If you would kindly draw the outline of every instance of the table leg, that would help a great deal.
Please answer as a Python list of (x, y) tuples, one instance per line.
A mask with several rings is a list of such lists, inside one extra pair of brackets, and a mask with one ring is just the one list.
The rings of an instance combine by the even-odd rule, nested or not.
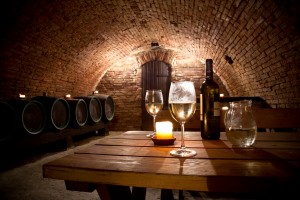
[(73, 181), (65, 181), (65, 185), (67, 190), (74, 191), (91, 192), (93, 192), (95, 189), (95, 185), (93, 184), (83, 182)]
[(174, 198), (173, 193), (171, 189), (161, 189), (161, 200), (174, 200)]
[(119, 199), (126, 200), (131, 200), (131, 192), (129, 187), (127, 186), (109, 185), (100, 184), (96, 187), (99, 197), (100, 195), (101, 200), (121, 200)]
[(179, 200), (184, 200), (183, 190), (179, 190)]
[(141, 187), (133, 187), (132, 190), (132, 200), (145, 200), (146, 198), (146, 192), (147, 188)]

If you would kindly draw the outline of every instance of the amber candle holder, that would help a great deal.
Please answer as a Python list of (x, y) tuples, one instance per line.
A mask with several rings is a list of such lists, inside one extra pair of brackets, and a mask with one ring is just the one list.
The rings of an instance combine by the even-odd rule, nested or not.
[(167, 121), (163, 122), (156, 122), (156, 135), (151, 138), (155, 145), (173, 145), (176, 138), (173, 137), (173, 131), (172, 133), (173, 128), (173, 124), (171, 122)]

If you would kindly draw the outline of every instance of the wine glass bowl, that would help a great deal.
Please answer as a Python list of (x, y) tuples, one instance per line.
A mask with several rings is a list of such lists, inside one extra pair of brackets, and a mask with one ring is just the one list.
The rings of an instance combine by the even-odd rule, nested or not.
[(158, 113), (162, 110), (163, 106), (163, 98), (162, 91), (160, 90), (146, 90), (145, 99), (145, 106), (146, 110), (153, 118), (153, 132), (152, 134), (148, 134), (147, 137), (150, 137), (155, 135), (156, 131), (155, 123), (155, 119)]
[(170, 87), (169, 96), (169, 110), (172, 116), (176, 121), (180, 123), (181, 127), (181, 146), (179, 149), (170, 151), (170, 155), (177, 157), (188, 157), (195, 156), (196, 154), (197, 153), (193, 150), (188, 149), (185, 147), (184, 136), (184, 124), (194, 115), (196, 108), (196, 94), (193, 82), (187, 81), (181, 81), (179, 82), (172, 82)]
[(180, 123), (180, 122), (184, 123), (186, 122), (194, 115), (196, 103), (185, 103), (181, 104), (177, 103), (178, 104), (174, 103), (172, 105), (171, 103), (169, 108), (172, 113), (172, 117), (178, 122)]

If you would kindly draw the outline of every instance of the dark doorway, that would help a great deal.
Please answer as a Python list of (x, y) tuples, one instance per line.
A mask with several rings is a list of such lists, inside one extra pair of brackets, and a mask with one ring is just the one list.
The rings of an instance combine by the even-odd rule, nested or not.
[(153, 60), (155, 61), (150, 61), (142, 65), (142, 119), (142, 130), (153, 130), (153, 120), (152, 116), (148, 114), (145, 108), (145, 100), (144, 102), (145, 94), (147, 89), (158, 89), (162, 90), (164, 102), (164, 106), (163, 110), (168, 108), (168, 98), (169, 90), (171, 82), (171, 65), (161, 61), (159, 61)]

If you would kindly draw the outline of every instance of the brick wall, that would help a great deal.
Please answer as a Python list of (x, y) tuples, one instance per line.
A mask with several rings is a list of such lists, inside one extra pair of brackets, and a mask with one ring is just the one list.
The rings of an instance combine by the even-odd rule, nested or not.
[[(122, 128), (135, 129), (140, 126), (139, 108), (140, 104), (140, 66), (146, 61), (154, 58), (166, 61), (172, 65), (172, 80), (190, 79), (195, 82), (197, 89), (204, 79), (201, 64), (207, 58), (212, 58), (214, 62), (215, 76), (225, 94), (232, 96), (261, 96), (273, 107), (300, 107), (300, 44), (299, 32), (300, 28), (299, 1), (295, 0), (284, 1), (278, 0), (250, 1), (229, 1), (217, 0), (213, 1), (197, 0), (193, 1), (169, 0), (131, 0), (77, 1), (70, 0), (58, 1), (41, 0), (37, 1), (0, 1), (0, 99), (14, 98), (20, 93), (26, 94), (29, 98), (46, 92), (52, 96), (62, 96), (69, 92), (74, 96), (91, 94), (96, 88), (114, 96), (117, 103), (117, 113), (115, 120), (121, 123)], [(152, 55), (150, 45), (153, 41), (158, 42), (162, 50)], [(229, 65), (224, 56), (232, 57), (233, 63)], [(132, 110), (132, 119), (126, 118), (125, 114)]]
[[(110, 128), (110, 130), (141, 130), (142, 116), (141, 103), (142, 98), (141, 77), (141, 66), (145, 63), (151, 60), (157, 60), (172, 64), (172, 81), (188, 80), (194, 82), (197, 96), (199, 96), (201, 83), (205, 80), (205, 71), (204, 64), (193, 58), (180, 56), (176, 56), (174, 52), (161, 49), (156, 49), (137, 56), (137, 60), (132, 60), (126, 63), (123, 63), (122, 67), (118, 66), (113, 67), (107, 71), (105, 75), (101, 80), (96, 89), (101, 93), (110, 95), (114, 98), (116, 105), (115, 117), (112, 121)], [(224, 93), (228, 97), (228, 92), (217, 75), (213, 76), (220, 87), (220, 93)]]

